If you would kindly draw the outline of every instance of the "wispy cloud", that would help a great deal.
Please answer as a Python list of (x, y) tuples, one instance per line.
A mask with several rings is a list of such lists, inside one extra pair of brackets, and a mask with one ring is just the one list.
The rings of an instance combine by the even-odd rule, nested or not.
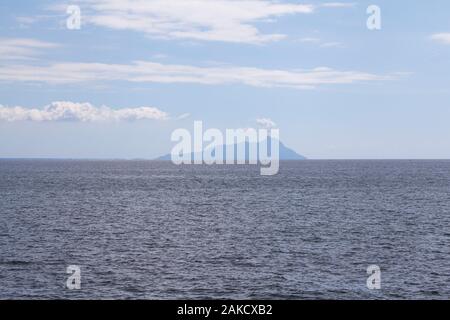
[(73, 2), (82, 4), (84, 22), (103, 27), (119, 30), (131, 30), (141, 32), (153, 37), (185, 39), (209, 41), (216, 41), (257, 44), (280, 40), (286, 36), (283, 34), (275, 34), (263, 33), (257, 28), (256, 23), (270, 21), (286, 15), (314, 13), (315, 5), (267, 0), (156, 0), (149, 1), (141, 0), (80, 0)]
[(0, 67), (0, 81), (11, 82), (31, 82), (57, 84), (101, 82), (105, 83), (111, 81), (124, 81), (142, 83), (188, 83), (210, 85), (237, 84), (258, 87), (284, 87), (300, 89), (312, 89), (322, 85), (349, 84), (363, 82), (390, 80), (397, 78), (397, 75), (380, 75), (356, 71), (341, 71), (323, 67), (307, 70), (289, 70), (267, 69), (252, 67), (229, 66), (203, 67), (183, 65), (164, 64), (146, 61), (137, 61), (130, 64), (80, 63), (58, 63), (45, 66), (25, 65), (9, 65)]
[(109, 121), (125, 121), (148, 120), (164, 120), (169, 118), (168, 114), (154, 107), (146, 107), (114, 109), (104, 106), (100, 107), (96, 107), (88, 103), (78, 103), (63, 101), (55, 102), (41, 109), (32, 109), (21, 107), (7, 107), (0, 105), (0, 121), (14, 122), (19, 121), (35, 121), (39, 122), (52, 121), (75, 121), (86, 122)]
[(323, 48), (342, 48), (345, 46), (340, 42), (324, 42), (319, 45)]
[(179, 115), (177, 118), (177, 120), (181, 120), (186, 119), (190, 117), (190, 113), (186, 113)]
[(314, 37), (304, 37), (299, 39), (298, 38), (297, 42), (308, 44), (316, 45), (322, 48), (343, 48), (344, 46), (341, 42), (333, 41), (323, 41), (322, 39)]
[(332, 8), (346, 8), (355, 7), (356, 5), (356, 3), (351, 2), (328, 2), (330, 3), (325, 3), (321, 5), (321, 7)]
[(40, 51), (46, 49), (54, 48), (58, 46), (58, 44), (32, 39), (23, 38), (0, 38), (0, 60), (23, 60), (32, 59), (43, 52)]
[(298, 39), (298, 42), (305, 43), (318, 44), (322, 42), (321, 39), (313, 37), (306, 37)]
[(436, 33), (438, 34), (433, 34), (431, 37), (431, 39), (440, 43), (450, 45), (450, 33)]

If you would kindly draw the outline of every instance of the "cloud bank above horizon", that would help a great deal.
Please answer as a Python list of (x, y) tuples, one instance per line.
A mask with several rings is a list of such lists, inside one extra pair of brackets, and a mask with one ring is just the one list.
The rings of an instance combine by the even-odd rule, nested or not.
[(106, 106), (96, 107), (89, 103), (77, 103), (65, 101), (57, 101), (50, 104), (41, 109), (32, 108), (32, 109), (18, 106), (14, 107), (7, 107), (0, 105), (0, 121), (12, 122), (25, 121), (43, 122), (56, 121), (91, 122), (124, 121), (151, 120), (165, 120), (169, 119), (169, 115), (165, 112), (153, 107), (143, 107), (133, 108), (113, 109)]

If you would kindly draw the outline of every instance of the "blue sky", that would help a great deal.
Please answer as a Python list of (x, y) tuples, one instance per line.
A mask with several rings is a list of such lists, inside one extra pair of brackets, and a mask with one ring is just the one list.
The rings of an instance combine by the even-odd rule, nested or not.
[[(278, 126), (282, 142), (311, 159), (450, 158), (450, 58), (450, 3), (446, 1), (352, 1), (186, 0), (120, 1), (90, 0), (65, 2), (64, 1), (3, 1), (0, 5), (0, 157), (117, 158), (151, 158), (168, 152), (171, 148), (170, 135), (175, 128), (192, 128), (194, 120), (203, 120), (206, 127), (229, 128), (258, 127), (258, 119), (269, 119)], [(81, 30), (69, 30), (66, 25), (68, 4), (77, 4), (81, 10)], [(381, 12), (381, 30), (369, 30), (366, 25), (368, 5), (379, 5)]]

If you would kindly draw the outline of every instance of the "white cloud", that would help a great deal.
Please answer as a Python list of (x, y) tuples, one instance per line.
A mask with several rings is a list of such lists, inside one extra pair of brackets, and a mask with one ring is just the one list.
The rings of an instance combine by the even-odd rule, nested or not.
[(7, 107), (0, 105), (0, 121), (14, 122), (17, 121), (35, 121), (39, 122), (46, 121), (78, 121), (85, 122), (108, 121), (118, 121), (149, 120), (163, 120), (168, 119), (168, 114), (156, 108), (152, 107), (127, 108), (121, 109), (112, 109), (105, 106), (97, 108), (89, 103), (77, 103), (62, 101), (54, 102), (42, 109), (32, 109), (21, 107)]
[(395, 75), (380, 75), (356, 71), (340, 71), (328, 68), (319, 68), (307, 70), (290, 70), (264, 69), (252, 67), (225, 66), (203, 67), (184, 65), (174, 65), (143, 61), (137, 61), (131, 64), (78, 63), (61, 63), (44, 66), (14, 65), (2, 66), (0, 70), (0, 81), (11, 82), (41, 82), (53, 84), (81, 83), (117, 81), (124, 81), (144, 83), (189, 83), (210, 85), (237, 84), (259, 87), (286, 87), (300, 89), (311, 89), (322, 85), (345, 84), (373, 81), (379, 81), (397, 79)]
[(440, 42), (440, 43), (450, 45), (450, 33), (439, 33), (431, 36), (431, 39), (435, 41)]
[(153, 37), (217, 41), (256, 44), (279, 40), (286, 36), (282, 34), (269, 34), (263, 33), (257, 28), (256, 23), (271, 21), (282, 16), (296, 14), (308, 14), (314, 12), (315, 5), (266, 0), (153, 0), (80, 0), (73, 3), (80, 3), (83, 9), (83, 21), (90, 24), (120, 30), (129, 30), (141, 32)]
[(57, 44), (48, 42), (41, 41), (33, 39), (21, 38), (0, 38), (0, 60), (16, 60), (31, 59), (40, 54), (40, 50), (45, 49), (54, 48), (58, 46)]
[(276, 127), (276, 123), (272, 120), (269, 118), (259, 118), (257, 119), (256, 120), (257, 124), (263, 127), (268, 129)]

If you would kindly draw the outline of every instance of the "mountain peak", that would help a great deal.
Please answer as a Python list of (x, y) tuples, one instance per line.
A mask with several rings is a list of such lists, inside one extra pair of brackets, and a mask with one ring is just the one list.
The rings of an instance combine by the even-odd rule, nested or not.
[[(302, 155), (299, 154), (292, 149), (286, 147), (281, 141), (277, 141), (279, 142), (279, 160), (306, 160), (307, 158)], [(166, 161), (170, 161), (171, 159), (171, 154), (169, 153), (154, 160)], [(245, 141), (245, 151), (246, 149), (245, 156), (247, 162), (249, 159), (249, 143)], [(223, 150), (224, 160), (226, 159), (226, 151), (227, 145), (222, 145)], [(235, 155), (236, 155), (236, 151), (239, 144), (235, 143), (234, 145), (235, 151)], [(270, 139), (269, 144), (272, 143), (273, 139), (269, 138)], [(191, 152), (191, 158), (193, 159), (194, 156)], [(267, 144), (267, 140), (263, 142), (262, 143), (266, 142)], [(235, 157), (235, 160), (237, 160), (236, 156)]]

